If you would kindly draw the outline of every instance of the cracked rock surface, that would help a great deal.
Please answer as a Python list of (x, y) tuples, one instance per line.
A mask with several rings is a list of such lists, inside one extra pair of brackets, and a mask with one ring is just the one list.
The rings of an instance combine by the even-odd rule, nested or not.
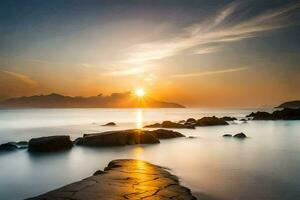
[(166, 200), (170, 199), (179, 200), (179, 199), (186, 200), (192, 200), (196, 199), (188, 188), (181, 186), (177, 177), (168, 172), (166, 169), (140, 160), (127, 159), (125, 160), (115, 160), (110, 162), (103, 172), (98, 175), (92, 176), (82, 180), (36, 197), (30, 198), (30, 200), (124, 200), (128, 199), (161, 200)]

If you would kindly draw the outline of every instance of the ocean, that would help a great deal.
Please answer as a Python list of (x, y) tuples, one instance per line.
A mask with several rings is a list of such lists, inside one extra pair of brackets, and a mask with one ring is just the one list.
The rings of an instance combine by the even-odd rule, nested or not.
[[(244, 123), (238, 121), (227, 126), (198, 127), (194, 129), (178, 129), (178, 131), (187, 136), (195, 136), (195, 139), (185, 138), (162, 140), (160, 144), (148, 145), (136, 145), (121, 147), (93, 148), (75, 146), (72, 150), (68, 151), (44, 154), (31, 154), (25, 150), (20, 150), (13, 152), (4, 152), (0, 154), (0, 200), (16, 200), (29, 198), (90, 176), (96, 171), (105, 167), (111, 159), (132, 158), (141, 159), (152, 163), (170, 168), (171, 172), (179, 177), (183, 185), (189, 187), (199, 199), (212, 200), (289, 200), (300, 199), (300, 121), (251, 121)], [(70, 135), (73, 140), (85, 133), (93, 133), (111, 130), (140, 128), (147, 124), (166, 120), (179, 121), (190, 117), (199, 118), (206, 116), (233, 116), (239, 118), (259, 109), (198, 109), (193, 109), (14, 109), (0, 110), (0, 144), (11, 141), (21, 141), (36, 137), (54, 135)], [(242, 140), (231, 138), (223, 138), (222, 135), (226, 133), (235, 134), (243, 131), (249, 138)], [(101, 125), (112, 121), (118, 124), (114, 127), (105, 127)]]

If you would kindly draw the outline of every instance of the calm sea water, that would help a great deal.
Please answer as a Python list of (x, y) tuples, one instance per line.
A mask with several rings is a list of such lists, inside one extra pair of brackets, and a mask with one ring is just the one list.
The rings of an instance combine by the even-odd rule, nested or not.
[[(168, 140), (163, 140), (160, 144), (152, 145), (138, 145), (122, 147), (104, 148), (93, 148), (75, 147), (67, 152), (36, 155), (29, 154), (26, 150), (0, 154), (0, 199), (15, 200), (31, 197), (79, 180), (91, 175), (98, 169), (103, 169), (112, 159), (129, 158), (142, 159), (153, 163), (171, 168), (172, 172), (180, 177), (183, 184), (191, 189), (200, 199), (227, 200), (295, 200), (300, 198), (300, 121), (251, 121), (247, 123), (232, 124), (228, 126), (200, 127), (194, 130), (178, 130), (188, 136), (196, 136), (195, 139), (180, 138)], [(99, 132), (109, 130), (141, 127), (146, 124), (166, 120), (179, 120), (191, 117), (199, 118), (203, 116), (231, 116), (242, 117), (251, 112), (251, 110), (221, 110), (199, 109), (34, 109), (36, 110), (27, 109), (23, 110), (0, 110), (0, 143), (12, 141), (28, 140), (33, 137), (64, 134), (68, 134), (74, 139), (85, 133)], [(237, 133), (242, 131), (247, 134), (250, 138), (243, 140), (221, 137), (225, 133)], [(102, 127), (101, 124), (111, 121), (117, 122), (118, 126), (114, 127)]]

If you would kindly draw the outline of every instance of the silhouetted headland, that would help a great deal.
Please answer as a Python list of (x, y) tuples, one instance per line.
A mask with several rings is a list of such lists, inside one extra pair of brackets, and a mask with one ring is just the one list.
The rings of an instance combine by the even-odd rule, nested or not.
[(21, 97), (11, 98), (4, 100), (0, 104), (0, 108), (138, 108), (185, 108), (181, 104), (159, 101), (147, 96), (140, 98), (134, 96), (129, 92), (125, 92), (123, 93), (112, 93), (111, 95), (105, 96), (101, 94), (97, 96), (85, 97), (78, 96), (76, 97), (66, 96), (54, 93), (47, 95), (38, 95), (26, 97), (27, 96)]
[(277, 110), (273, 112), (272, 113), (259, 111), (254, 113), (255, 112), (253, 112), (245, 117), (250, 117), (254, 120), (300, 120), (300, 108), (296, 109), (284, 108), (286, 109), (281, 110)]
[(294, 100), (296, 101), (291, 101), (285, 102), (276, 107), (277, 108), (300, 108), (300, 100)]

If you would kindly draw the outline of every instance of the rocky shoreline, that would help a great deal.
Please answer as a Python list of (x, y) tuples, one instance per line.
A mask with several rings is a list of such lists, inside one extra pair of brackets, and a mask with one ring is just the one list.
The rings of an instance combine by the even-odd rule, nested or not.
[(103, 171), (98, 171), (92, 176), (82, 180), (63, 187), (35, 197), (26, 200), (64, 200), (68, 199), (77, 200), (110, 200), (114, 199), (118, 200), (135, 199), (153, 200), (157, 199), (164, 200), (172, 199), (177, 200), (181, 199), (188, 200), (194, 200), (197, 198), (192, 195), (191, 190), (181, 185), (178, 178), (169, 172), (164, 168), (144, 161), (131, 159), (126, 159), (122, 160), (117, 160), (111, 161)]
[(37, 152), (52, 152), (65, 150), (69, 150), (75, 145), (81, 146), (100, 147), (120, 146), (140, 144), (159, 144), (161, 139), (169, 139), (181, 137), (185, 137), (185, 135), (175, 131), (163, 129), (150, 130), (136, 129), (130, 129), (128, 130), (108, 131), (99, 133), (85, 134), (81, 137), (71, 141), (70, 136), (66, 135), (49, 136), (45, 137), (33, 138), (29, 140), (29, 142), (24, 141), (20, 142), (11, 142), (5, 143), (0, 145), (0, 152), (10, 151), (14, 151), (20, 149), (28, 148), (28, 151), (32, 153)]

